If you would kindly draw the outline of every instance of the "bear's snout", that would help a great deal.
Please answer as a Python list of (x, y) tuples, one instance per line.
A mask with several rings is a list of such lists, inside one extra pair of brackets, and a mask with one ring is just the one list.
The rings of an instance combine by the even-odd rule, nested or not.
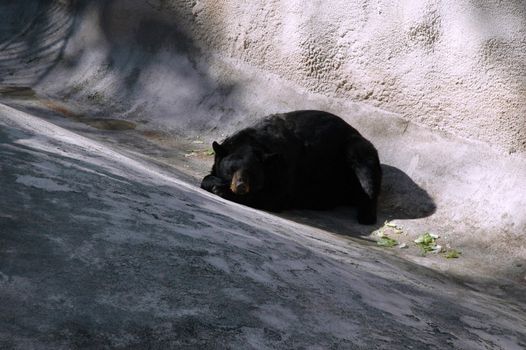
[(250, 188), (249, 184), (243, 173), (240, 169), (234, 173), (232, 179), (230, 187), (230, 188), (233, 193), (237, 195), (244, 195), (250, 192)]

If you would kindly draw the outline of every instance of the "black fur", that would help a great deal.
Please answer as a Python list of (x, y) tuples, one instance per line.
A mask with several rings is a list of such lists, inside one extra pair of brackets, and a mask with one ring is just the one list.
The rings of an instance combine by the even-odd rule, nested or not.
[(294, 208), (324, 209), (344, 204), (358, 205), (358, 221), (363, 224), (372, 224), (376, 222), (376, 214), (377, 200), (381, 185), (381, 170), (377, 151), (373, 145), (342, 119), (329, 113), (320, 111), (296, 111), (288, 113), (272, 115), (263, 119), (253, 126), (242, 130), (229, 137), (220, 145), (214, 141), (215, 160), (211, 173), (202, 180), (201, 187), (226, 199), (253, 207), (273, 211)]

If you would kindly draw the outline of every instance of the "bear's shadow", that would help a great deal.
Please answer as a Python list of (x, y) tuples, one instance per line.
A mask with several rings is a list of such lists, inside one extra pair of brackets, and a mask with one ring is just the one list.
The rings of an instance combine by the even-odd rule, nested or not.
[(378, 204), (378, 216), (376, 225), (360, 225), (357, 221), (357, 211), (355, 207), (346, 206), (327, 210), (290, 210), (277, 214), (283, 218), (330, 232), (338, 234), (358, 237), (367, 235), (382, 226), (386, 220), (403, 219), (416, 219), (431, 216), (436, 210), (436, 206), (433, 200), (427, 192), (413, 181), (407, 174), (395, 167), (382, 164), (383, 175), (381, 192)]

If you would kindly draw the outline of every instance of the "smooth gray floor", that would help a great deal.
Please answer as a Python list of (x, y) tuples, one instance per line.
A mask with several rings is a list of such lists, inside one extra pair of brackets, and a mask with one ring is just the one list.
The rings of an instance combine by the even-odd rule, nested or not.
[(453, 280), (433, 271), (405, 261), (360, 240), (332, 234), (269, 214), (221, 201), (152, 164), (123, 155), (104, 145), (17, 110), (0, 105), (0, 142), (2, 199), (0, 206), (0, 349), (120, 348), (124, 349), (221, 348), (461, 349), (520, 349), (526, 345), (524, 308), (520, 297), (503, 299)]

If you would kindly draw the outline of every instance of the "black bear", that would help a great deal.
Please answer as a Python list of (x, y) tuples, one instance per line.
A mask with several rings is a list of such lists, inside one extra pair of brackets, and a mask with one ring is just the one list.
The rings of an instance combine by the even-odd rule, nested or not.
[(213, 142), (215, 158), (211, 173), (202, 180), (201, 187), (206, 190), (229, 200), (256, 208), (273, 211), (295, 208), (323, 209), (345, 204), (357, 205), (358, 209), (358, 221), (363, 224), (372, 224), (376, 222), (376, 209), (382, 174), (378, 154), (374, 146), (356, 130), (340, 118), (332, 114), (322, 111), (306, 110), (268, 116), (258, 122), (254, 126), (243, 129), (229, 137), (221, 144)]

